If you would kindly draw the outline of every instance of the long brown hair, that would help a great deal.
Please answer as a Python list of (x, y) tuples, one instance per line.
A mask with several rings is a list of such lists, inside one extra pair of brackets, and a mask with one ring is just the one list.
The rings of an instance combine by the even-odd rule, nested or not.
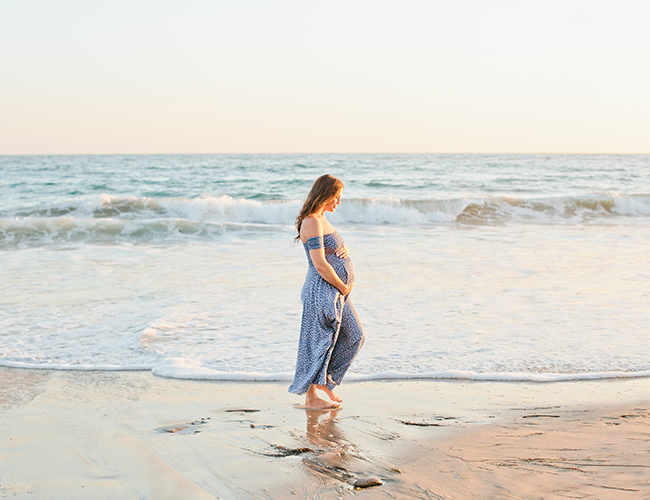
[(328, 174), (320, 177), (315, 181), (299, 214), (296, 219), (296, 227), (298, 235), (294, 240), (300, 239), (300, 232), (303, 220), (307, 217), (315, 213), (328, 201), (335, 197), (344, 187), (343, 182)]

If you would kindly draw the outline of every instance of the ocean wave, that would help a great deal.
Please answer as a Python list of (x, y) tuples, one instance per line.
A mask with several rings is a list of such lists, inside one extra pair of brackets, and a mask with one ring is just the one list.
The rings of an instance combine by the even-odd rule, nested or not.
[(104, 194), (73, 199), (53, 206), (17, 211), (12, 214), (4, 214), (5, 217), (12, 217), (20, 219), (36, 218), (69, 217), (88, 219), (113, 219), (134, 220), (162, 218), (176, 218), (194, 222), (237, 222), (268, 223), (272, 224), (292, 222), (300, 208), (300, 201), (261, 201), (244, 198), (235, 198), (225, 195), (217, 197), (181, 198), (153, 198), (121, 197)]
[[(627, 195), (614, 192), (603, 192), (574, 196), (546, 197), (528, 199), (505, 196), (468, 197), (447, 199), (351, 198), (344, 199), (335, 216), (342, 222), (377, 224), (399, 224), (408, 223), (482, 221), (487, 223), (502, 220), (581, 220), (588, 217), (619, 216), (650, 216), (650, 194), (636, 195)], [(14, 218), (47, 218), (54, 217), (140, 219), (165, 218), (176, 218), (194, 222), (241, 222), (279, 224), (292, 224), (301, 206), (300, 200), (281, 200), (265, 201), (227, 196), (190, 198), (127, 198), (104, 194), (96, 196), (84, 197), (53, 206), (15, 212)]]
[(650, 195), (638, 195), (628, 196), (613, 192), (578, 196), (572, 196), (531, 199), (527, 200), (504, 196), (500, 197), (492, 197), (478, 201), (472, 200), (457, 217), (457, 222), (485, 224), (499, 224), (511, 222), (568, 223), (598, 222), (615, 216), (626, 217), (650, 216)]
[[(227, 225), (215, 223), (197, 223), (181, 219), (123, 220), (125, 219), (82, 219), (67, 216), (50, 218), (0, 219), (0, 248), (34, 244), (38, 245), (52, 243), (73, 243), (77, 242), (90, 243), (131, 243), (165, 241), (175, 240), (180, 241), (190, 238), (212, 238), (225, 232), (229, 229)], [(241, 229), (240, 225), (235, 229)]]
[[(292, 227), (301, 201), (262, 201), (226, 196), (189, 199), (181, 198), (123, 198), (104, 194), (69, 201), (59, 205), (3, 214), (0, 220), (0, 246), (18, 245), (26, 242), (71, 241), (146, 241), (196, 237), (213, 237), (239, 225), (251, 224), (260, 226), (277, 225)], [(392, 198), (382, 199), (360, 198), (346, 199), (331, 219), (334, 224), (397, 225), (463, 224), (470, 225), (499, 225), (519, 223), (558, 224), (597, 223), (619, 217), (650, 217), (650, 195), (626, 195), (613, 192), (586, 195), (525, 199), (503, 196), (472, 198), (413, 200)]]

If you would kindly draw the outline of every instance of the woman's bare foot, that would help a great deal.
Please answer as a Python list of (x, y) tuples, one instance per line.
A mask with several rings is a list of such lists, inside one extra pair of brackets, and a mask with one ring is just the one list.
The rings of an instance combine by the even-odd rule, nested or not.
[(325, 385), (315, 385), (314, 383), (313, 387), (314, 386), (318, 389), (326, 393), (331, 400), (339, 403), (343, 400), (339, 397)]
[[(335, 403), (331, 403), (324, 400), (318, 397), (316, 391), (317, 388), (325, 391), (330, 397), (334, 401), (341, 402), (341, 399), (335, 396), (328, 388), (322, 389), (324, 386), (311, 385), (307, 393), (304, 408), (307, 409), (316, 409), (320, 410), (339, 409), (340, 405)], [(336, 397), (336, 400), (333, 399), (332, 396)]]

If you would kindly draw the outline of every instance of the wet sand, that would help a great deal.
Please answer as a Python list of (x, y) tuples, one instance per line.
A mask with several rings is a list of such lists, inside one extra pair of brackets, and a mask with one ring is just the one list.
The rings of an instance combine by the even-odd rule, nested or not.
[[(156, 377), (148, 372), (67, 372), (0, 369), (0, 498), (95, 499), (169, 499), (404, 498), (484, 499), (488, 498), (547, 499), (551, 498), (650, 499), (650, 380), (640, 379), (545, 384), (505, 382), (421, 381), (358, 382), (343, 385), (338, 392), (345, 399), (342, 411), (305, 411), (294, 408), (303, 401), (286, 392), (287, 383), (239, 383), (172, 380)], [(360, 489), (356, 486), (379, 479), (383, 484)]]

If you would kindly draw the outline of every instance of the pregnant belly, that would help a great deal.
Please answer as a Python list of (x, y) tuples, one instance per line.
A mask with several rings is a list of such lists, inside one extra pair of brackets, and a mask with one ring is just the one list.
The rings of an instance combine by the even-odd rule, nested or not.
[(334, 256), (328, 260), (339, 277), (346, 285), (350, 285), (354, 283), (355, 279), (354, 267), (350, 258), (342, 259)]

